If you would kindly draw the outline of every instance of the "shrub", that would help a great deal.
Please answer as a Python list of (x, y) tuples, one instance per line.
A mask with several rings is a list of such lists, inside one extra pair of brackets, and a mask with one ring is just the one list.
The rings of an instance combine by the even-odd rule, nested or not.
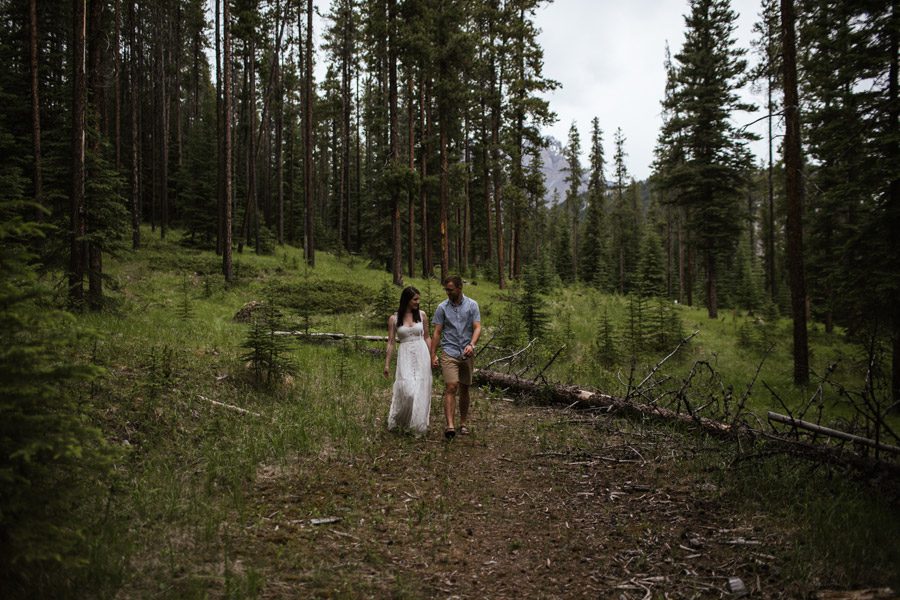
[(42, 587), (49, 572), (82, 568), (88, 561), (84, 541), (87, 527), (75, 514), (81, 503), (80, 496), (98, 492), (91, 484), (107, 474), (112, 452), (98, 429), (91, 424), (85, 412), (88, 382), (98, 376), (101, 370), (78, 360), (79, 350), (85, 347), (89, 336), (77, 327), (71, 315), (47, 305), (48, 292), (38, 284), (29, 245), (42, 237), (45, 228), (22, 217), (37, 212), (34, 205), (0, 200), (0, 321), (0, 586), (6, 597), (50, 597), (56, 593)]

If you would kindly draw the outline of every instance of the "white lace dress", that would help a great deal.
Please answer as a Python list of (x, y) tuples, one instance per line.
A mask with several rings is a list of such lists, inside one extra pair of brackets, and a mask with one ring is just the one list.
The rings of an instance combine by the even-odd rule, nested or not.
[(396, 371), (391, 404), (388, 419), (388, 428), (392, 430), (399, 427), (408, 429), (417, 434), (426, 434), (429, 422), (432, 387), (432, 378), (430, 354), (425, 340), (423, 323), (419, 322), (409, 326), (399, 326), (396, 331), (397, 351)]

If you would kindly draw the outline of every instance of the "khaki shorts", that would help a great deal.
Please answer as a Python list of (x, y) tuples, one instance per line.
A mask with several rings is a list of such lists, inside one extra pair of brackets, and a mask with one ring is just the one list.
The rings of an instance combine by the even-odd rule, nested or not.
[(440, 361), (444, 380), (446, 384), (458, 383), (468, 386), (472, 385), (472, 377), (474, 369), (474, 356), (464, 359), (459, 359), (451, 357), (444, 353), (442, 353)]

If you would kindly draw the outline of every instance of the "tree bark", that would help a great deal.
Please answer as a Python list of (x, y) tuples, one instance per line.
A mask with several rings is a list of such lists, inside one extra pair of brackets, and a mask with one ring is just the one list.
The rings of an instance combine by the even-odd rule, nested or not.
[(498, 274), (498, 289), (505, 289), (505, 267), (504, 263), (505, 257), (503, 228), (502, 207), (501, 155), (499, 135), (501, 115), (502, 89), (502, 82), (497, 72), (496, 59), (492, 57), (491, 66), (491, 88), (493, 96), (491, 104), (491, 122), (492, 126), (491, 143), (491, 155), (495, 228)]
[(159, 157), (157, 169), (159, 192), (159, 219), (161, 239), (165, 239), (168, 227), (168, 167), (169, 153), (168, 114), (167, 73), (165, 56), (166, 36), (165, 11), (160, 5), (157, 9), (157, 73), (155, 84), (157, 92), (157, 104), (158, 108), (157, 121), (157, 137), (155, 141), (159, 148)]
[[(414, 106), (415, 94), (413, 77), (410, 73), (407, 82), (407, 123), (408, 149), (408, 169), (411, 174), (415, 169), (415, 129)], [(407, 232), (408, 241), (407, 274), (414, 278), (415, 272), (416, 239), (415, 234), (415, 201), (413, 189), (409, 188), (407, 196), (408, 206)]]
[(485, 101), (482, 97), (481, 108), (482, 159), (483, 200), (485, 211), (486, 239), (486, 248), (484, 258), (489, 264), (492, 259), (493, 251), (492, 205), (491, 188), (491, 161), (490, 144), (488, 135), (487, 124), (489, 117)]
[(347, 11), (344, 37), (343, 41), (342, 90), (342, 124), (341, 189), (341, 204), (339, 218), (339, 239), (343, 240), (344, 249), (350, 250), (350, 198), (351, 122), (352, 107), (351, 84), (353, 77), (352, 69), (354, 56), (353, 49), (353, 12), (352, 7)]
[(431, 117), (427, 75), (423, 72), (420, 76), (420, 128), (422, 132), (421, 175), (422, 185), (420, 189), (421, 235), (421, 242), (423, 266), (423, 277), (431, 277), (433, 270), (431, 250), (431, 241), (429, 233), (428, 204), (428, 187), (426, 181), (428, 174), (428, 158), (430, 151)]
[(784, 159), (786, 176), (787, 218), (787, 256), (789, 268), (793, 327), (794, 384), (805, 385), (809, 380), (807, 321), (805, 304), (807, 295), (803, 259), (803, 234), (802, 230), (803, 194), (799, 107), (796, 61), (795, 21), (793, 0), (781, 0), (783, 47), (784, 111), (786, 124), (784, 146)]
[[(32, 114), (33, 156), (33, 169), (34, 201), (39, 205), (43, 206), (43, 185), (41, 155), (41, 129), (39, 83), (39, 76), (38, 65), (39, 61), (38, 50), (37, 0), (29, 0), (30, 26), (29, 47), (30, 61)], [(43, 220), (43, 213), (39, 210), (37, 216), (39, 220)]]
[(114, 5), (114, 40), (113, 44), (114, 64), (114, 76), (113, 80), (114, 94), (114, 134), (115, 168), (118, 173), (121, 167), (121, 64), (121, 52), (120, 48), (121, 44), (121, 5), (120, 0), (115, 0)]
[[(246, 101), (246, 108), (248, 125), (247, 130), (247, 141), (248, 145), (246, 158), (247, 182), (247, 200), (242, 222), (238, 251), (242, 252), (244, 241), (247, 245), (251, 245), (251, 227), (258, 227), (256, 177), (256, 153), (257, 145), (255, 136), (256, 128), (256, 99), (255, 92), (256, 80), (255, 45), (252, 38), (249, 45), (249, 54), (247, 60), (247, 69), (248, 79)], [(257, 254), (260, 248), (255, 244)]]
[(768, 207), (766, 223), (767, 228), (766, 251), (766, 265), (767, 281), (772, 302), (777, 302), (777, 288), (775, 264), (774, 188), (773, 132), (772, 125), (774, 107), (772, 99), (772, 89), (774, 85), (770, 77), (768, 88), (768, 105), (769, 109), (768, 126), (768, 164), (767, 173), (768, 195)]
[(138, 79), (139, 75), (138, 58), (139, 52), (136, 39), (137, 25), (136, 3), (132, 2), (129, 6), (129, 24), (130, 48), (129, 75), (131, 135), (131, 195), (130, 204), (132, 239), (132, 248), (136, 250), (141, 246), (140, 231), (140, 195), (141, 191), (140, 178), (140, 164), (141, 150), (139, 140), (139, 92)]
[(398, 110), (397, 67), (397, 49), (398, 43), (396, 27), (396, 0), (388, 0), (387, 10), (388, 36), (388, 70), (389, 134), (389, 153), (392, 169), (388, 170), (392, 174), (390, 183), (392, 244), (392, 280), (395, 285), (402, 285), (402, 252), (400, 214), (400, 197), (399, 182), (396, 178), (399, 169)]
[[(91, 120), (98, 129), (91, 138), (90, 149), (94, 161), (99, 161), (102, 154), (102, 126), (105, 122), (104, 79), (102, 74), (103, 50), (102, 39), (104, 35), (103, 24), (103, 3), (99, 0), (92, 0), (88, 25), (89, 39), (88, 46), (90, 50), (88, 70), (88, 77), (90, 85), (87, 105)], [(102, 249), (99, 241), (95, 240), (85, 243), (88, 257), (88, 305), (91, 310), (101, 310), (103, 301), (102, 256)], [(86, 197), (85, 226), (86, 231), (93, 231), (97, 226), (99, 207), (89, 205)]]
[(708, 317), (712, 319), (717, 318), (717, 259), (715, 253), (712, 249), (706, 249), (706, 256), (707, 293), (707, 301)]
[(69, 278), (69, 302), (75, 307), (80, 307), (84, 299), (84, 262), (83, 264), (85, 227), (84, 214), (85, 172), (85, 122), (86, 100), (85, 65), (87, 13), (85, 0), (73, 0), (73, 34), (72, 51), (73, 55), (72, 118), (71, 134), (72, 138), (72, 176), (70, 196), (70, 245)]
[(232, 121), (232, 62), (229, 0), (224, 0), (222, 4), (223, 50), (223, 110), (222, 121), (224, 137), (223, 150), (224, 159), (223, 232), (223, 274), (227, 283), (233, 280), (232, 248)]
[(465, 168), (464, 191), (464, 208), (462, 242), (462, 252), (460, 269), (463, 274), (469, 272), (469, 248), (471, 241), (471, 208), (470, 189), (471, 167), (471, 158), (469, 132), (469, 112), (467, 107), (466, 112), (464, 143), (464, 164)]
[[(900, 133), (900, 69), (900, 1), (892, 0), (890, 22), (894, 24), (889, 31), (890, 61), (888, 87), (888, 100), (890, 108), (888, 116), (888, 144), (887, 153), (888, 159), (887, 164), (895, 164), (893, 176), (888, 183), (888, 203), (889, 219), (892, 219), (890, 244), (892, 257), (900, 256), (900, 202), (900, 179), (897, 175), (896, 165), (900, 157), (900, 143), (897, 138)], [(892, 313), (892, 353), (891, 376), (892, 401), (895, 407), (894, 414), (900, 412), (900, 303), (894, 301)]]
[[(282, 147), (283, 143), (284, 114), (283, 89), (281, 71), (281, 51), (280, 40), (276, 43), (274, 65), (276, 81), (275, 90), (277, 106), (275, 116), (275, 151), (277, 219), (276, 217), (277, 244), (284, 245), (284, 171)], [(276, 3), (276, 13), (281, 17), (280, 3)]]
[(304, 112), (304, 149), (305, 153), (304, 170), (305, 205), (306, 209), (305, 220), (305, 239), (304, 250), (306, 262), (311, 267), (315, 267), (314, 210), (313, 177), (313, 137), (312, 133), (313, 125), (313, 96), (312, 92), (313, 82), (312, 60), (313, 0), (307, 0), (307, 21), (305, 69)]
[(441, 279), (444, 280), (449, 274), (449, 247), (448, 224), (449, 178), (448, 138), (447, 125), (448, 117), (446, 107), (440, 111), (439, 120), (440, 168), (440, 214), (439, 218), (441, 254)]

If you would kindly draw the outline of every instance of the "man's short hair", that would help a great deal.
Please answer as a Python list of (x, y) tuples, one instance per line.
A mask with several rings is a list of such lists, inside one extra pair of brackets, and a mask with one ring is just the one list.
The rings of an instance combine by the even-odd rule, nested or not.
[(442, 281), (442, 285), (446, 285), (451, 282), (455, 285), (456, 288), (461, 289), (463, 285), (461, 277), (458, 275), (449, 275)]

